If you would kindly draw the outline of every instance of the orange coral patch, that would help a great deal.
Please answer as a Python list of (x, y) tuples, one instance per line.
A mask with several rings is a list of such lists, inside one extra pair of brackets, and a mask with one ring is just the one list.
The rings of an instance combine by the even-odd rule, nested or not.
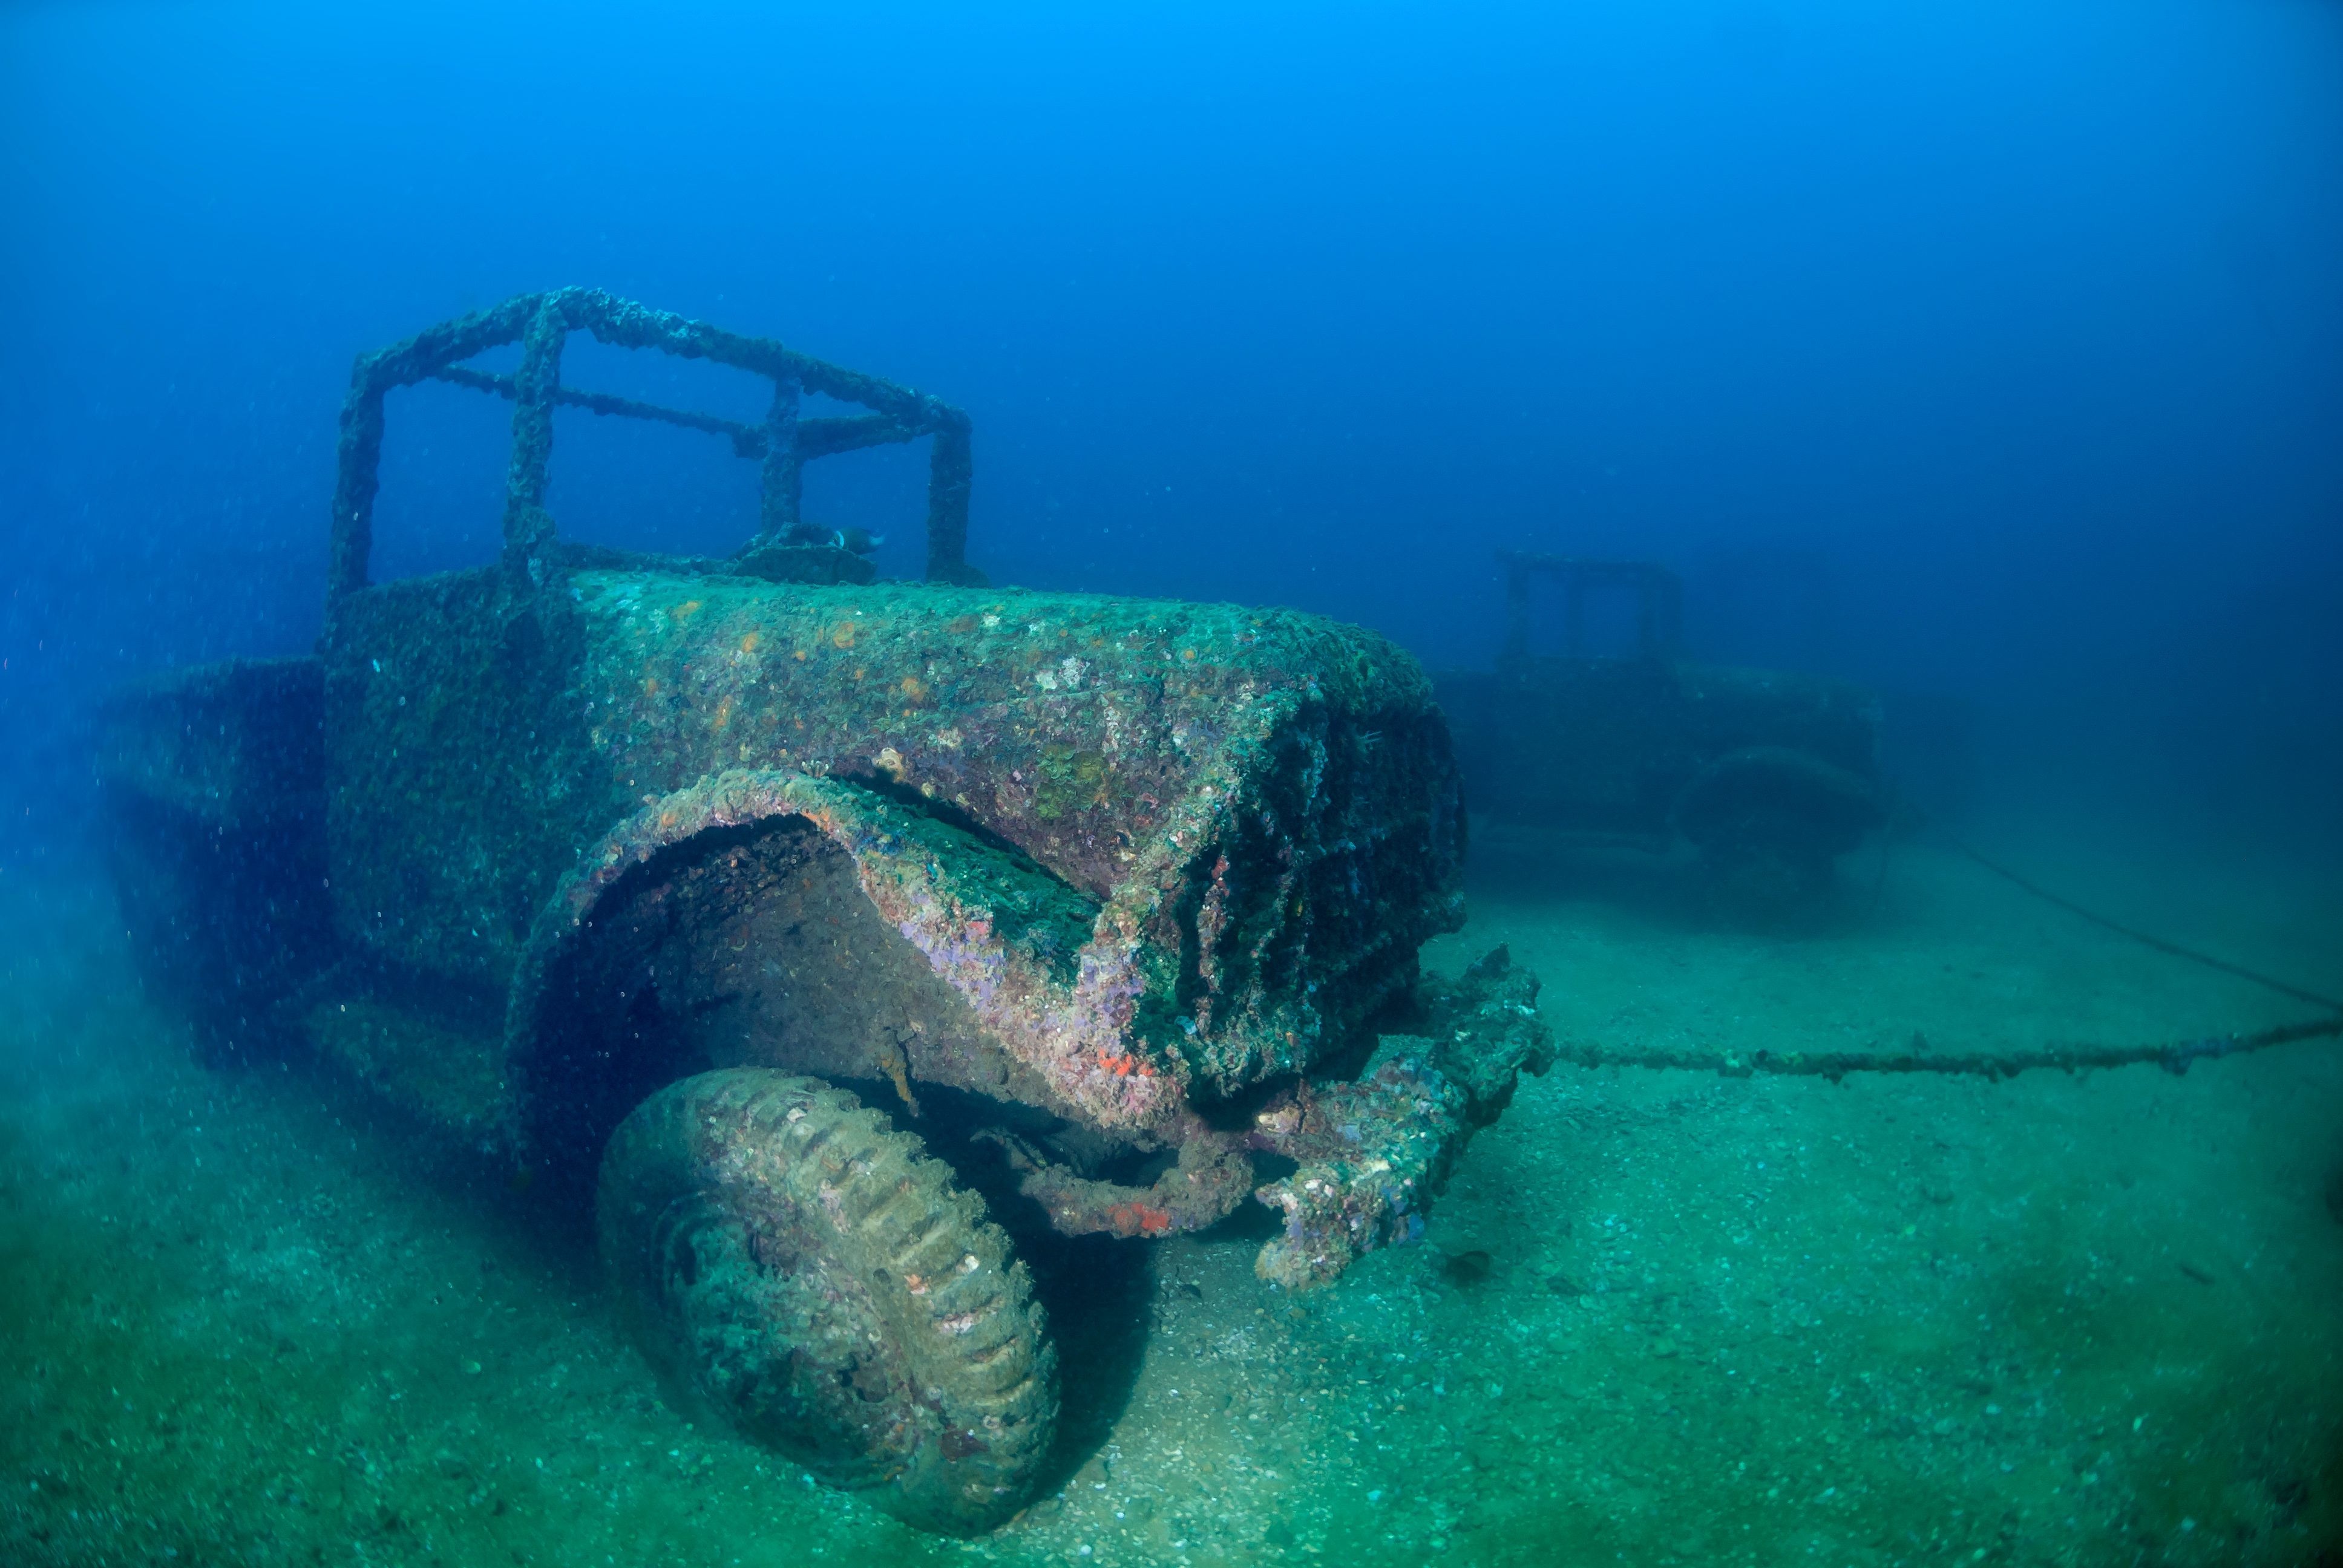
[(1136, 1201), (1116, 1204), (1107, 1211), (1109, 1221), (1116, 1233), (1122, 1236), (1163, 1234), (1172, 1228), (1172, 1215), (1168, 1210), (1151, 1207)]

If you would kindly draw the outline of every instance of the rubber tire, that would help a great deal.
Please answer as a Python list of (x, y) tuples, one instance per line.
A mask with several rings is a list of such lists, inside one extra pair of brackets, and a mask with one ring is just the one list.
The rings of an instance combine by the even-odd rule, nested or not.
[(809, 1078), (753, 1067), (708, 1072), (669, 1085), (637, 1107), (610, 1139), (599, 1171), (598, 1218), (603, 1259), (629, 1332), (681, 1406), (718, 1416), (835, 1485), (868, 1492), (875, 1503), (918, 1528), (960, 1536), (994, 1529), (1022, 1507), (1051, 1442), (1058, 1410), (1055, 1353), (1026, 1270), (976, 1196), (959, 1188), (948, 1168), (850, 1093)]
[(1824, 863), (1856, 847), (1866, 830), (1884, 824), (1877, 789), (1866, 779), (1806, 752), (1781, 746), (1752, 746), (1715, 759), (1683, 789), (1671, 812), (1677, 829), (1703, 850), (1745, 842), (1795, 850), (1797, 855)]

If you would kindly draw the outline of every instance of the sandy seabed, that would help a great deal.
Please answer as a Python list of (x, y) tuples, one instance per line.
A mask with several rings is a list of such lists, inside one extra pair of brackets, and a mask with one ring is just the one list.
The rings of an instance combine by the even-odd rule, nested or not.
[[(352, 1087), (300, 1065), (201, 1069), (176, 1023), (143, 1004), (101, 880), (0, 875), (0, 1563), (511, 1564), (1056, 1563), (2343, 1563), (2343, 1047), (2321, 1041), (2196, 1067), (2015, 1079), (1714, 1079), (1637, 1070), (1555, 1070), (1473, 1144), (1422, 1245), (1372, 1255), (1332, 1291), (1284, 1296), (1252, 1278), (1257, 1224), (1128, 1253), (1061, 1331), (1069, 1346), (1069, 1442), (1049, 1493), (1010, 1527), (977, 1543), (924, 1538), (775, 1457), (674, 1416), (612, 1322), (585, 1232), (557, 1201), (391, 1118)], [(1899, 850), (1875, 903), (1872, 852), (1850, 859), (1842, 909), (1812, 933), (1759, 937), (1709, 919), (1686, 867), (1493, 830), (1476, 842), (1473, 928), (1427, 954), (1452, 970), (1499, 940), (1544, 978), (1548, 1021), (1582, 1042), (1781, 1050), (2175, 1040), (2302, 1018), (2303, 1006), (2142, 949), (2028, 899), (1941, 846)], [(2034, 871), (2157, 929), (2332, 992), (2343, 985), (2343, 890), (2011, 832)]]

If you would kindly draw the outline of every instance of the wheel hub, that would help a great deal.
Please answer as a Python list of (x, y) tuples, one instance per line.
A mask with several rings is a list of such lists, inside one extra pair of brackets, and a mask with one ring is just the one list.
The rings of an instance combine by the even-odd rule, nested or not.
[(703, 1193), (680, 1199), (661, 1215), (654, 1235), (658, 1316), (676, 1353), (674, 1362), (729, 1421), (835, 1483), (858, 1486), (882, 1480), (907, 1454), (916, 1392), (860, 1282), (772, 1219), (755, 1224)]

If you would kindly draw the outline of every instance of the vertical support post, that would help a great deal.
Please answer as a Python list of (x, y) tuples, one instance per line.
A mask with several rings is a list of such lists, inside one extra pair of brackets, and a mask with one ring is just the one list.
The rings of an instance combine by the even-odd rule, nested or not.
[(927, 528), (928, 557), (926, 575), (927, 580), (958, 584), (967, 580), (966, 539), (972, 462), (970, 426), (965, 417), (955, 412), (934, 429), (931, 455)]
[(1503, 557), (1507, 572), (1506, 579), (1503, 641), (1500, 653), (1500, 665), (1509, 667), (1525, 663), (1530, 656), (1530, 589), (1531, 569), (1527, 562), (1513, 556)]
[(1673, 657), (1679, 652), (1682, 641), (1682, 582), (1674, 573), (1663, 571), (1657, 578), (1655, 597), (1656, 604), (1655, 653), (1662, 657)]
[(504, 524), (505, 557), (508, 566), (526, 570), (532, 582), (542, 581), (542, 557), (554, 534), (554, 522), (544, 505), (548, 487), (554, 396), (559, 387), (560, 357), (568, 327), (561, 294), (548, 295), (530, 320), (522, 337), (523, 358), (515, 378), (517, 399)]
[(784, 544), (789, 528), (801, 519), (803, 457), (798, 442), (801, 385), (795, 377), (776, 376), (774, 396), (765, 423), (766, 450), (761, 463), (759, 528), (757, 545)]
[(376, 384), (374, 356), (361, 356), (353, 369), (351, 387), (340, 412), (337, 484), (332, 502), (327, 578), (327, 609), (330, 621), (332, 608), (342, 598), (367, 586), (370, 557), (372, 512), (378, 487), (378, 467), (384, 431), (384, 388)]

